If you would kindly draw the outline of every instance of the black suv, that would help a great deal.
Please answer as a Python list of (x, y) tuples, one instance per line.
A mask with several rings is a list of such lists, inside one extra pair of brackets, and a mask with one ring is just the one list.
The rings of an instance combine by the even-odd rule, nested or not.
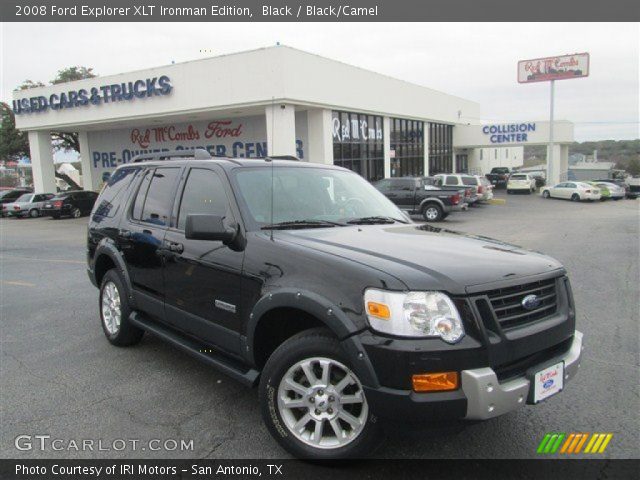
[(212, 158), (202, 150), (144, 156), (115, 170), (93, 209), (88, 232), (88, 275), (98, 289), (101, 324), (108, 341), (117, 346), (135, 345), (147, 330), (249, 386), (258, 385), (264, 423), (280, 444), (295, 456), (311, 458), (340, 458), (366, 455), (382, 437), (379, 429), (388, 421), (417, 422), (489, 419), (559, 393), (578, 371), (583, 335), (575, 330), (575, 308), (565, 268), (552, 258), (505, 243), (415, 223), (359, 175), (343, 168), (288, 160)]

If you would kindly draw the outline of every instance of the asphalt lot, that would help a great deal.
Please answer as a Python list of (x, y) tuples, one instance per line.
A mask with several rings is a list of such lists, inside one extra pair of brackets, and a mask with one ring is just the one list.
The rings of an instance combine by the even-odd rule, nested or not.
[[(0, 219), (0, 382), (0, 457), (21, 458), (258, 458), (287, 457), (262, 425), (256, 393), (148, 334), (139, 346), (124, 349), (113, 347), (105, 340), (98, 320), (97, 291), (89, 282), (85, 269), (86, 218), (54, 221), (49, 219)], [(506, 205), (486, 205), (452, 215), (440, 226), (501, 239), (549, 254), (563, 262), (569, 272), (578, 310), (578, 328), (585, 333), (586, 349), (580, 373), (561, 395), (535, 407), (529, 407), (484, 423), (471, 425), (459, 434), (428, 433), (406, 437), (395, 433), (378, 453), (380, 457), (411, 458), (535, 458), (537, 445), (547, 432), (612, 432), (614, 436), (604, 456), (614, 458), (640, 458), (639, 333), (639, 200), (585, 204), (522, 195), (508, 196), (497, 194), (507, 199)], [(16, 435), (47, 434), (64, 440), (103, 439), (109, 447), (115, 439), (139, 439), (141, 446), (151, 439), (193, 440), (193, 451), (158, 451), (126, 449), (122, 451), (19, 451), (13, 446)]]

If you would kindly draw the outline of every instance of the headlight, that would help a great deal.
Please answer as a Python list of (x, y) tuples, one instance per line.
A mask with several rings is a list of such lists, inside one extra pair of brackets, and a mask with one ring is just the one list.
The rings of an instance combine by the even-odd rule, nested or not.
[(449, 343), (457, 343), (465, 334), (461, 318), (452, 300), (445, 294), (433, 291), (423, 292), (393, 292), (374, 289), (366, 289), (364, 299), (365, 307), (370, 325), (374, 330), (392, 335), (408, 337), (439, 337)]

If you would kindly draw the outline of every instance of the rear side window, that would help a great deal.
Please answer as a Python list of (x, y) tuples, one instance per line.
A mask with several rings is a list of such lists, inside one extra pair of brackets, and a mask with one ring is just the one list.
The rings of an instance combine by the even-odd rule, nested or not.
[(446, 185), (458, 185), (458, 180), (456, 177), (452, 176), (447, 176), (446, 179)]
[(476, 178), (474, 177), (462, 177), (462, 182), (464, 185), (471, 186), (478, 185), (478, 182)]
[(120, 205), (124, 200), (123, 194), (127, 189), (135, 175), (140, 169), (140, 167), (127, 167), (115, 171), (106, 184), (100, 196), (100, 202), (94, 214), (103, 216), (112, 217), (118, 212)]
[(519, 174), (521, 175), (511, 175), (511, 179), (518, 180), (526, 180), (527, 178), (527, 176), (525, 175)]
[[(174, 192), (176, 183), (180, 173), (180, 168), (158, 168), (153, 171), (149, 171), (143, 180), (134, 205), (133, 218), (148, 223), (154, 224), (160, 226), (168, 226), (170, 219), (170, 214), (174, 199)], [(140, 202), (144, 197), (144, 203)], [(143, 196), (146, 189), (146, 196)]]
[(178, 218), (178, 229), (184, 231), (187, 215), (198, 213), (226, 216), (229, 203), (224, 188), (223, 184), (218, 174), (208, 169), (192, 168), (186, 182), (182, 197)]

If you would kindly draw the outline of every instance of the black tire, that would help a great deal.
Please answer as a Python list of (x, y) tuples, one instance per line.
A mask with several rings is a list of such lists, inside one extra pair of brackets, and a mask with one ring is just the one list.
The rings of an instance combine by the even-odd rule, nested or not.
[(34, 208), (35, 209), (31, 209), (28, 214), (31, 218), (38, 218), (40, 215), (39, 210)]
[(544, 190), (542, 194), (543, 198), (548, 199), (550, 198), (550, 192), (548, 190)]
[[(101, 282), (98, 307), (102, 327), (108, 341), (112, 344), (118, 346), (129, 346), (139, 343), (143, 336), (144, 331), (133, 325), (129, 321), (129, 316), (132, 312), (128, 300), (127, 290), (117, 270), (112, 268), (104, 276)], [(115, 285), (119, 295), (121, 316), (119, 329), (114, 333), (109, 332), (104, 318), (102, 305), (103, 301), (103, 295), (105, 295), (105, 288), (110, 284)]]
[(83, 213), (79, 207), (76, 207), (71, 210), (71, 217), (74, 218), (78, 218), (82, 217)]
[(575, 193), (571, 196), (571, 201), (575, 202), (579, 202), (580, 201), (580, 197), (579, 194)]
[(281, 380), (293, 365), (305, 359), (315, 357), (324, 357), (341, 363), (349, 368), (354, 376), (350, 363), (339, 342), (326, 329), (311, 329), (293, 336), (278, 347), (269, 358), (262, 372), (259, 389), (262, 417), (270, 433), (285, 450), (298, 458), (321, 460), (329, 459), (361, 458), (370, 455), (383, 439), (383, 434), (376, 417), (369, 410), (365, 420), (364, 427), (356, 437), (344, 446), (326, 449), (309, 446), (294, 436), (282, 416), (279, 409), (277, 395)]
[(443, 220), (443, 209), (438, 204), (434, 203), (428, 203), (423, 207), (422, 214), (424, 220), (428, 222), (437, 222)]

